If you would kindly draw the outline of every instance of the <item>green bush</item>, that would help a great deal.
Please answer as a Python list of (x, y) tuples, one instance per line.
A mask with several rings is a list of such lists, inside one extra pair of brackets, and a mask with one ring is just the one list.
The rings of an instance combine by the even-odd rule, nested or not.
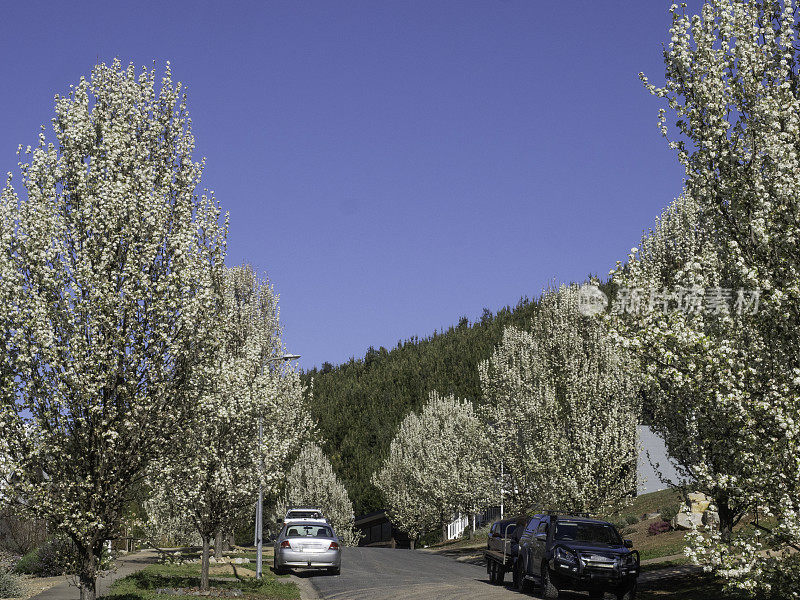
[(674, 504), (663, 508), (659, 511), (659, 515), (662, 520), (667, 522), (671, 522), (674, 517), (680, 512), (680, 504)]
[(43, 577), (60, 575), (66, 573), (75, 573), (78, 562), (77, 550), (71, 540), (61, 537), (55, 537), (47, 541), (41, 546), (24, 555), (17, 563), (14, 569), (15, 572), (29, 574)]
[(4, 570), (0, 570), (0, 598), (15, 598), (21, 596), (23, 592), (19, 580), (19, 576)]
[(38, 554), (38, 548), (35, 548), (27, 553), (18, 560), (13, 569), (14, 573), (37, 574), (39, 561)]
[(631, 514), (624, 517), (625, 521), (628, 525), (633, 525), (637, 524), (640, 520), (638, 516), (636, 515)]

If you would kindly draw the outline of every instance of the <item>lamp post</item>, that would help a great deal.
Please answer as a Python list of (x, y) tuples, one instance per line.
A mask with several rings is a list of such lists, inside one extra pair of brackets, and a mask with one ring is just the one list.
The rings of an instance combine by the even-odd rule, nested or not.
[[(255, 538), (255, 544), (257, 548), (256, 576), (257, 580), (262, 578), (263, 520), (263, 482), (262, 475), (263, 465), (259, 462), (259, 488), (258, 501), (256, 509)], [(264, 361), (265, 363), (272, 362), (286, 361), (299, 359), (301, 355), (284, 354), (283, 356), (270, 358)], [(261, 417), (259, 417), (259, 433), (258, 442), (259, 454), (261, 451), (263, 440), (263, 430)]]

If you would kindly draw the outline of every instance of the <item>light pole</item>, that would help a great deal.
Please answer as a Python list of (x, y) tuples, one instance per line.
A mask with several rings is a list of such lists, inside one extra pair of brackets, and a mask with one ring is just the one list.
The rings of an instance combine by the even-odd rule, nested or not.
[[(262, 579), (262, 569), (263, 527), (263, 480), (262, 476), (263, 464), (259, 463), (259, 488), (258, 501), (256, 509), (255, 538), (255, 542), (257, 549), (256, 579)], [(272, 362), (286, 361), (299, 359), (301, 355), (284, 354), (283, 356), (270, 358), (264, 361), (265, 363)], [(263, 435), (262, 419), (259, 416), (259, 425), (258, 450), (260, 455), (262, 449)], [(264, 365), (262, 363), (262, 375)]]

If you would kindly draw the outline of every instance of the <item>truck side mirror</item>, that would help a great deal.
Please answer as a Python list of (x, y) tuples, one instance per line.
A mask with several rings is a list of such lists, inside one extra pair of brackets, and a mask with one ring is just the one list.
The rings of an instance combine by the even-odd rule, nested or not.
[(633, 548), (633, 541), (630, 539), (625, 539), (623, 542), (624, 546), (627, 548)]

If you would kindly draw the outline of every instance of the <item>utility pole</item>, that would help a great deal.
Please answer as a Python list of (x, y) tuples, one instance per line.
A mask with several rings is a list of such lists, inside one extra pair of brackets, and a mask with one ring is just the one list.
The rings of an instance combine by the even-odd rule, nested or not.
[[(262, 578), (262, 557), (263, 535), (263, 486), (262, 482), (263, 464), (259, 461), (259, 488), (258, 503), (256, 509), (256, 529), (255, 533), (257, 552), (256, 576), (257, 580)], [(262, 418), (259, 416), (259, 434), (258, 438), (259, 448), (259, 455), (261, 451), (263, 440), (263, 429)]]

